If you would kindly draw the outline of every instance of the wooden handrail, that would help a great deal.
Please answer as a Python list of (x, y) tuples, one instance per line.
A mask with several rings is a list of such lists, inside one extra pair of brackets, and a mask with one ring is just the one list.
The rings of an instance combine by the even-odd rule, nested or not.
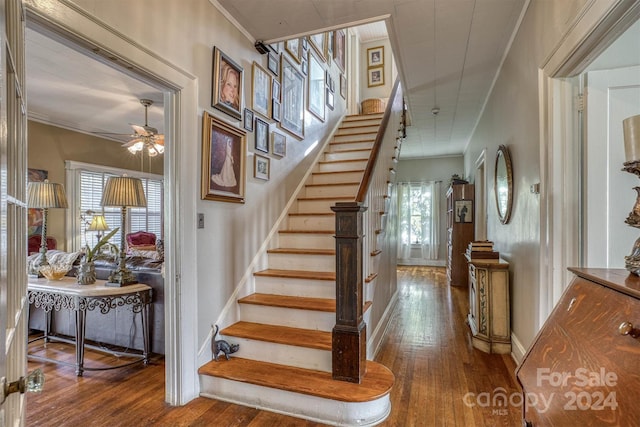
[[(391, 114), (392, 106), (392, 102), (388, 102), (371, 152), (355, 201), (358, 202), (364, 202), (370, 185), (371, 177), (372, 177), (377, 163), (378, 155), (382, 145), (384, 135), (386, 131)], [(399, 90), (400, 81), (397, 77), (389, 99), (390, 100), (395, 99), (398, 88)]]

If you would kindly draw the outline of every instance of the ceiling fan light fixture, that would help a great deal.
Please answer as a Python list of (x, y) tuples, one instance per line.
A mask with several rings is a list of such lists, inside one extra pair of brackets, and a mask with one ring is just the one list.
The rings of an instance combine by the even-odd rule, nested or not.
[(163, 154), (164, 152), (164, 145), (163, 145), (156, 143), (154, 145), (155, 149), (159, 154)]
[(133, 145), (127, 148), (133, 154), (135, 154), (143, 150), (144, 146), (144, 144), (142, 141), (138, 141)]
[(164, 136), (158, 133), (157, 129), (148, 125), (148, 107), (152, 105), (154, 101), (147, 99), (141, 99), (140, 102), (144, 107), (145, 111), (145, 122), (143, 126), (131, 124), (135, 132), (130, 136), (133, 138), (129, 143), (124, 144), (133, 155), (146, 149), (150, 157), (155, 157), (156, 155), (164, 153)]

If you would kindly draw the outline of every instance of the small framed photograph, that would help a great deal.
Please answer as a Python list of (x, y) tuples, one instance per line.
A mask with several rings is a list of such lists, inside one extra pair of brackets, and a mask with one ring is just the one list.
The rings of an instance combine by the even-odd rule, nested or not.
[(339, 68), (341, 72), (345, 72), (346, 52), (346, 35), (345, 30), (342, 29), (335, 32), (335, 38), (334, 59)]
[(308, 62), (304, 57), (301, 61), (301, 70), (302, 72), (305, 76), (308, 75)]
[(290, 39), (292, 40), (287, 40), (285, 43), (285, 49), (297, 63), (300, 63), (301, 53), (301, 48), (300, 39)]
[(242, 103), (243, 95), (242, 91), (243, 85), (243, 68), (233, 61), (218, 48), (214, 46), (213, 57), (213, 65), (212, 98), (211, 103), (213, 107), (222, 111), (239, 121), (242, 117), (242, 112), (243, 108)]
[(245, 203), (245, 174), (246, 132), (211, 115), (205, 111), (203, 117), (202, 163), (201, 186), (201, 199), (206, 200), (241, 203)]
[(346, 78), (342, 73), (340, 76), (340, 94), (344, 100), (345, 99), (346, 99), (347, 86), (347, 82)]
[(243, 125), (244, 129), (250, 132), (253, 132), (254, 128), (254, 116), (253, 111), (247, 108), (244, 108), (244, 116)]
[(273, 98), (272, 103), (272, 119), (277, 122), (281, 122), (281, 105), (279, 101)]
[(303, 53), (307, 53), (305, 52), (309, 49), (309, 45), (307, 37), (304, 37), (301, 39), (302, 43), (302, 47)]
[(325, 32), (317, 34), (311, 35), (309, 40), (311, 45), (319, 56), (321, 61), (324, 62), (325, 60), (325, 54), (326, 34)]
[(258, 113), (267, 118), (270, 116), (271, 85), (271, 76), (258, 64), (254, 60), (252, 70), (252, 107), (253, 111)]
[(378, 67), (370, 68), (367, 70), (368, 76), (368, 87), (372, 87), (384, 85), (384, 71), (382, 66)]
[(267, 67), (269, 71), (273, 73), (276, 76), (280, 75), (279, 74), (279, 54), (278, 54), (274, 52), (269, 52), (268, 55), (268, 61), (267, 63), (268, 67)]
[(335, 93), (331, 92), (330, 88), (326, 88), (326, 106), (332, 110), (334, 109), (334, 94)]
[(255, 122), (255, 149), (263, 152), (268, 153), (269, 151), (268, 139), (269, 135), (269, 124), (266, 122), (256, 117)]
[(278, 101), (280, 101), (280, 82), (276, 79), (272, 79), (272, 89), (271, 91), (272, 95), (272, 99), (274, 99)]
[(473, 200), (464, 200), (454, 200), (454, 221), (457, 223), (473, 223)]
[(378, 46), (380, 47), (367, 48), (367, 63), (368, 67), (372, 67), (384, 65), (384, 46)]
[(286, 156), (286, 135), (273, 131), (271, 140), (272, 144), (272, 148), (271, 149), (273, 154), (277, 156), (282, 157)]
[(255, 154), (254, 157), (254, 177), (258, 179), (265, 180), (269, 180), (270, 172), (270, 159), (261, 155)]

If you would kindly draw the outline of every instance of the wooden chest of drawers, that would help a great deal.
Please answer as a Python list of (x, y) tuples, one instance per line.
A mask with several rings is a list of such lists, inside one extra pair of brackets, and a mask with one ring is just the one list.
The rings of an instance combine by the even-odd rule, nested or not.
[(570, 269), (576, 276), (566, 291), (530, 347), (516, 373), (523, 390), (525, 426), (640, 426), (640, 329), (634, 329), (640, 327), (640, 278), (622, 269)]

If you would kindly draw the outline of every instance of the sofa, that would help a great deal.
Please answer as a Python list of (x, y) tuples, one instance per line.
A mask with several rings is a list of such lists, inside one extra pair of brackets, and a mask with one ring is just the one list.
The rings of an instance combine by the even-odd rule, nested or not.
[[(139, 313), (133, 313), (130, 307), (118, 307), (106, 314), (101, 314), (99, 310), (88, 311), (86, 319), (86, 339), (100, 344), (106, 347), (115, 346), (139, 350), (143, 350), (143, 338)], [(125, 258), (127, 267), (131, 269), (139, 283), (148, 284), (153, 290), (153, 303), (149, 318), (151, 329), (150, 341), (152, 353), (161, 354), (165, 353), (164, 330), (164, 296), (163, 257), (146, 257), (129, 255)], [(75, 313), (67, 310), (54, 312), (51, 328), (52, 332), (63, 335), (74, 336), (75, 332)], [(101, 255), (94, 260), (97, 279), (106, 280), (110, 274), (117, 266), (117, 260)], [(30, 310), (29, 329), (44, 331), (45, 316), (43, 311), (32, 306)], [(66, 276), (75, 276), (75, 271), (80, 259), (79, 255)]]

